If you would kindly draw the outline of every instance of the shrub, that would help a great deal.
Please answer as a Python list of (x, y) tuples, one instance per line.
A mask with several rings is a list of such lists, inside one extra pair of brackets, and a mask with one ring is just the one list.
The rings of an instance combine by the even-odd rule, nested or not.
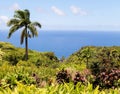
[(91, 66), (91, 71), (95, 78), (93, 82), (93, 85), (96, 87), (98, 85), (102, 88), (112, 88), (119, 87), (120, 85), (120, 83), (117, 83), (120, 78), (120, 69), (118, 67), (114, 66), (113, 66), (112, 62), (113, 63), (110, 59), (103, 58), (101, 61), (97, 62), (93, 62), (93, 64)]
[(86, 78), (78, 72), (76, 72), (74, 79), (74, 85), (75, 85), (79, 82), (80, 82), (84, 83), (86, 80)]
[(69, 83), (70, 81), (70, 75), (67, 71), (67, 70), (62, 69), (62, 70), (58, 72), (56, 76), (57, 78), (56, 79), (58, 83), (65, 83), (63, 82)]
[(68, 69), (64, 70), (63, 68), (61, 71), (60, 70), (56, 76), (57, 78), (56, 79), (58, 83), (64, 83), (65, 82), (66, 83), (73, 82), (74, 84), (75, 85), (80, 82), (82, 83), (86, 82), (86, 80), (85, 75), (84, 77), (81, 73), (74, 71), (76, 72), (70, 72), (70, 70)]
[(101, 72), (100, 73), (98, 76), (97, 75), (93, 84), (95, 86), (100, 85), (101, 88), (113, 88), (120, 87), (120, 81), (119, 83), (120, 77), (120, 69), (115, 69), (107, 70), (107, 69)]

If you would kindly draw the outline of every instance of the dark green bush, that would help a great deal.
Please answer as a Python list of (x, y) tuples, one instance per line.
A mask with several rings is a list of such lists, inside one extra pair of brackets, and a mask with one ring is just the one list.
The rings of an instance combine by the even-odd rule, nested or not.
[(63, 69), (57, 73), (56, 78), (57, 82), (60, 83), (60, 84), (65, 82), (68, 83), (70, 82), (70, 74), (67, 72), (68, 71)]

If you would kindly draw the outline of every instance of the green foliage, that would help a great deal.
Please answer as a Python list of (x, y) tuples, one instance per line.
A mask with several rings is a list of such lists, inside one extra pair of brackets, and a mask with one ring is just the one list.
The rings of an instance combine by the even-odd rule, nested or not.
[(2, 52), (0, 48), (0, 61), (2, 61), (2, 58), (4, 54), (3, 50)]
[(99, 87), (96, 87), (94, 90), (93, 87), (91, 84), (86, 85), (88, 86), (81, 85), (81, 83), (78, 83), (75, 89), (74, 87), (75, 86), (71, 83), (66, 84), (54, 85), (48, 87), (40, 88), (35, 87), (37, 86), (32, 85), (28, 86), (28, 85), (21, 84), (23, 83), (16, 82), (17, 84), (17, 86), (12, 90), (9, 88), (4, 89), (0, 88), (0, 94), (119, 94), (120, 90), (119, 88), (106, 90), (102, 91), (99, 91)]
[[(2, 56), (1, 54), (2, 59), (0, 62), (0, 94), (119, 94), (120, 90), (119, 86), (120, 84), (119, 74), (120, 62), (120, 47), (95, 47), (91, 46), (87, 47), (87, 46), (82, 48), (82, 49), (77, 52), (73, 54), (68, 58), (67, 59), (63, 58), (62, 62), (57, 59), (53, 52), (43, 52), (43, 53), (31, 50), (29, 50), (29, 57), (27, 61), (24, 60), (24, 49), (15, 47), (9, 43), (0, 42), (0, 52), (2, 52)], [(64, 83), (65, 84), (57, 84), (56, 77), (57, 72), (59, 74), (59, 78), (63, 76), (62, 83)], [(109, 82), (108, 81), (112, 82), (110, 83), (112, 88), (106, 89), (107, 88), (102, 89), (101, 87), (106, 87), (106, 86), (105, 82)], [(66, 78), (69, 78), (69, 83), (65, 83), (63, 82), (66, 82)], [(93, 83), (96, 81), (100, 82), (96, 84)], [(107, 79), (104, 77), (108, 76), (108, 78)], [(86, 82), (83, 84), (84, 80)], [(60, 70), (65, 69), (62, 71)]]
[(12, 50), (16, 49), (15, 48), (13, 45), (7, 42), (0, 42), (0, 48), (6, 52)]
[(93, 62), (98, 62), (104, 59), (108, 59), (112, 61), (110, 62), (114, 65), (112, 66), (116, 66), (119, 67), (120, 65), (120, 47), (115, 46), (111, 47), (101, 47), (89, 46), (85, 46), (87, 47), (83, 47), (78, 51), (72, 54), (67, 60), (67, 62), (78, 63), (83, 64), (81, 63), (87, 64), (88, 62), (88, 65), (86, 67), (90, 68), (91, 64), (93, 64)]
[[(120, 69), (120, 47), (112, 46), (114, 47), (97, 47), (91, 46), (87, 46), (82, 48), (81, 49), (70, 56), (67, 60), (67, 62), (71, 62), (75, 64), (75, 63), (86, 64), (86, 67), (90, 69), (91, 71), (91, 75), (87, 76), (87, 80), (92, 83), (93, 83), (95, 87), (98, 85), (101, 87), (99, 88), (111, 88), (111, 87), (113, 88), (118, 87), (120, 86), (118, 82), (119, 82), (120, 77), (119, 76), (120, 73), (119, 72), (117, 73), (114, 71), (119, 71)], [(109, 75), (113, 74), (112, 75), (112, 76)], [(104, 74), (106, 75), (101, 75)]]
[[(0, 47), (2, 48), (0, 48), (2, 52), (1, 51), (2, 55), (2, 61), (6, 61), (13, 65), (15, 65), (20, 61), (24, 61), (24, 49), (22, 48), (17, 48), (12, 45), (13, 44), (2, 42), (0, 42)], [(58, 60), (56, 56), (55, 56), (53, 52), (48, 52), (42, 53), (30, 50), (29, 51), (29, 55), (28, 62), (33, 63), (37, 66), (38, 66), (38, 67), (42, 65), (47, 66), (48, 66), (53, 63), (56, 62), (58, 62)]]
[(120, 78), (120, 67), (119, 63), (118, 63), (120, 59), (119, 56), (120, 56), (118, 52), (118, 50), (111, 48), (112, 49), (104, 48), (100, 50), (102, 51), (98, 53), (97, 56), (97, 57), (99, 61), (95, 61), (91, 64), (90, 68), (93, 75), (95, 76), (93, 84), (95, 85), (93, 86), (97, 86), (98, 85), (102, 88), (112, 88), (119, 87), (120, 85), (118, 82), (118, 81)]

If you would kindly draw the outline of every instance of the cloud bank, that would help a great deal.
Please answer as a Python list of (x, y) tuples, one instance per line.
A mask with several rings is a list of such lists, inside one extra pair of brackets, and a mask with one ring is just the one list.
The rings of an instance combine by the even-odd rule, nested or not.
[(65, 16), (65, 13), (61, 10), (55, 6), (52, 6), (51, 8), (53, 12), (60, 16)]
[(10, 19), (6, 16), (0, 16), (0, 24), (3, 23), (8, 23), (6, 22)]
[(71, 10), (73, 14), (78, 15), (84, 16), (87, 15), (87, 12), (78, 7), (72, 5), (71, 7), (70, 5), (70, 10)]

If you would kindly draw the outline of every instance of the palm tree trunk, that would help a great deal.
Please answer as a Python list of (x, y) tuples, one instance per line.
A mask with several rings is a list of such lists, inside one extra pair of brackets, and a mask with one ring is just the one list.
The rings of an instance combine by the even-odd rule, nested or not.
[(26, 29), (25, 42), (25, 59), (27, 62), (28, 58), (28, 36), (27, 31), (27, 27), (26, 25)]

